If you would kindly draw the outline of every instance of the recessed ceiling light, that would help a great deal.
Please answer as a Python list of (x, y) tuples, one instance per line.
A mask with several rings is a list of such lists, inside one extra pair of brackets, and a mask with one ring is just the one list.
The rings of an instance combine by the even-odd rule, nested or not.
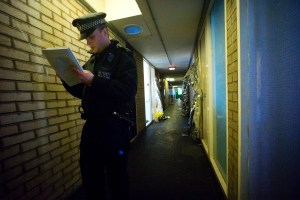
[(141, 33), (142, 32), (142, 28), (138, 25), (128, 25), (124, 28), (124, 32), (131, 35), (136, 35)]
[(105, 19), (105, 21), (109, 22), (113, 21), (127, 18), (142, 15), (142, 14), (136, 1), (137, 0), (79, 0), (85, 2), (89, 5), (97, 12), (105, 12), (107, 15)]
[(174, 66), (172, 66), (167, 69), (171, 70), (175, 70), (177, 68)]
[(166, 78), (167, 81), (174, 81), (176, 79), (172, 78)]

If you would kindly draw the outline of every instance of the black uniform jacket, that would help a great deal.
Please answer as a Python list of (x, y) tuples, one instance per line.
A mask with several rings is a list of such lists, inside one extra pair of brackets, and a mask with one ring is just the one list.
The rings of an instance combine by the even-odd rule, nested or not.
[[(82, 137), (88, 137), (92, 140), (97, 138), (95, 137), (84, 136), (85, 129), (89, 132), (96, 132), (87, 134), (91, 135), (102, 135), (113, 134), (111, 132), (117, 132), (123, 130), (116, 130), (115, 127), (109, 127), (112, 126), (116, 126), (121, 125), (112, 123), (111, 120), (117, 117), (112, 117), (113, 112), (116, 112), (122, 115), (132, 112), (135, 114), (135, 97), (137, 90), (137, 70), (135, 61), (129, 50), (119, 46), (117, 41), (112, 40), (110, 45), (99, 54), (93, 54), (83, 68), (92, 72), (93, 72), (94, 76), (92, 83), (90, 85), (80, 84), (70, 87), (66, 83), (62, 82), (67, 91), (74, 96), (82, 99), (82, 105), (87, 121), (84, 128)], [(117, 138), (109, 138), (113, 140)]]

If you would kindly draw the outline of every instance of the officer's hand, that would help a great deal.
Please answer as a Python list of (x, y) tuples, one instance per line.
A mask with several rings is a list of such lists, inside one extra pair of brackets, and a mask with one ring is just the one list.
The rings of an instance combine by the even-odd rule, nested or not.
[(76, 68), (73, 68), (74, 71), (78, 78), (84, 83), (89, 85), (90, 84), (91, 84), (94, 77), (94, 74), (91, 72), (87, 70), (82, 70), (82, 71)]

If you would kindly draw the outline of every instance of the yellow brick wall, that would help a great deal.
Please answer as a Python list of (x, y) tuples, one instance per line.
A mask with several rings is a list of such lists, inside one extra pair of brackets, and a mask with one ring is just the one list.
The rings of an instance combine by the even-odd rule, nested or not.
[[(42, 49), (47, 47), (60, 46), (69, 46), (82, 65), (89, 57), (85, 41), (78, 41), (79, 35), (77, 29), (70, 24), (73, 19), (88, 13), (87, 9), (76, 0), (7, 0), (0, 2), (0, 124), (0, 146), (1, 150), (0, 157), (0, 199), (62, 199), (68, 196), (81, 185), (79, 162), (79, 145), (83, 121), (78, 113), (79, 100), (67, 93), (56, 76), (54, 70), (50, 68), (48, 62), (42, 57)], [(139, 78), (138, 111), (142, 113), (139, 129), (143, 129), (144, 106), (142, 79), (143, 75), (142, 58), (138, 55)], [(110, 37), (117, 38), (112, 32)]]
[(227, 76), (228, 98), (228, 147), (228, 199), (233, 200), (238, 199), (238, 162), (239, 164), (238, 155), (238, 133), (239, 135), (238, 126), (238, 70), (238, 55), (237, 51), (238, 47), (237, 40), (237, 4), (236, 0), (226, 0), (226, 9), (227, 43)]

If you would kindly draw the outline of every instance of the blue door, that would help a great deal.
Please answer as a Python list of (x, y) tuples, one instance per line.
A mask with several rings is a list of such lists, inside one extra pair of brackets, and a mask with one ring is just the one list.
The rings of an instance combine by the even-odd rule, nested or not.
[(227, 156), (226, 123), (226, 82), (225, 49), (225, 39), (224, 16), (224, 0), (216, 0), (212, 8), (211, 13), (211, 22), (212, 44), (212, 59), (213, 91), (214, 106), (213, 110), (214, 114), (214, 158), (225, 180), (227, 172)]

